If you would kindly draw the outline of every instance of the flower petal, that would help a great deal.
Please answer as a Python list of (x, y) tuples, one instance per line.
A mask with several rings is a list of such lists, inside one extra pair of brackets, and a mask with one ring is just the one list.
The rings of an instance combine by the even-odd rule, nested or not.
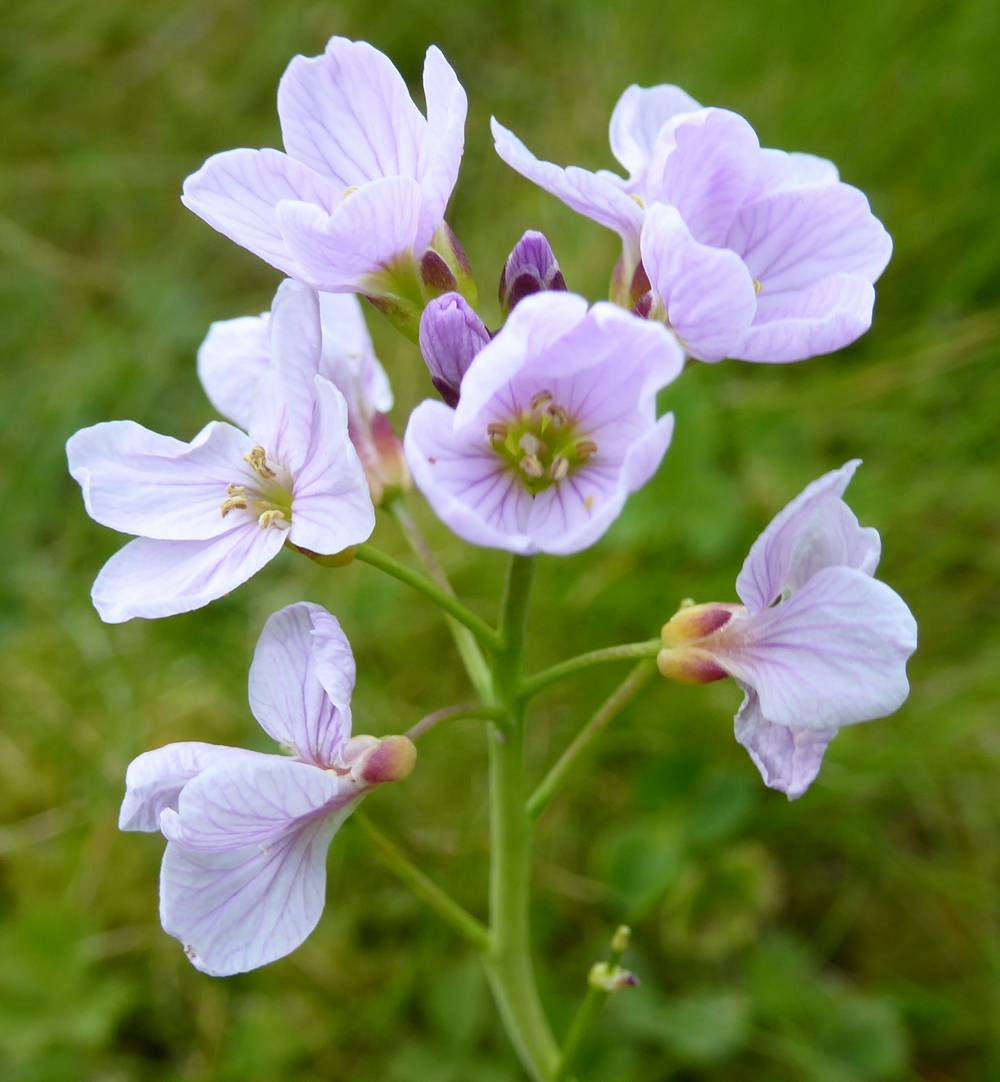
[(167, 807), (176, 809), (178, 796), (186, 784), (208, 767), (245, 760), (250, 761), (263, 758), (262, 754), (244, 749), (197, 742), (178, 742), (139, 755), (129, 765), (126, 772), (126, 791), (119, 814), (119, 829), (123, 831), (137, 831), (154, 832), (159, 830), (160, 814)]
[(322, 56), (307, 58), (299, 55), (290, 62), (278, 86), (278, 106), (283, 142), (289, 155), (332, 179), (341, 189), (389, 176), (418, 177), (426, 136), (426, 122), (409, 95), (405, 82), (389, 58), (367, 43), (333, 36)]
[(392, 390), (384, 369), (376, 357), (372, 341), (359, 300), (356, 295), (324, 292), (319, 295), (320, 318), (322, 327), (322, 356), (319, 374), (330, 380), (344, 395), (348, 402), (349, 411), (353, 414), (355, 410), (366, 415), (376, 412), (388, 412), (393, 406)]
[(277, 215), (281, 231), (301, 271), (297, 276), (317, 289), (339, 292), (364, 292), (369, 288), (367, 278), (391, 267), (396, 261), (412, 252), (419, 230), (422, 198), (419, 183), (407, 177), (391, 177), (370, 182), (350, 194), (329, 214), (313, 203), (291, 201), (279, 204)]
[(772, 295), (763, 293), (757, 300), (757, 317), (741, 343), (730, 355), (741, 360), (775, 363), (785, 363), (803, 360), (829, 353), (851, 344), (870, 328), (875, 297), (874, 287), (864, 278), (853, 274), (835, 274), (803, 290)]
[(283, 201), (296, 200), (315, 205), (329, 213), (341, 198), (342, 190), (307, 166), (273, 149), (237, 149), (216, 154), (184, 181), (182, 202), (212, 227), (291, 277), (302, 277), (302, 270), (287, 246), (276, 213), (277, 205)]
[(834, 184), (839, 181), (839, 173), (835, 164), (827, 159), (807, 153), (789, 152), (771, 148), (762, 148), (760, 155), (760, 166), (753, 198), (760, 198), (780, 191), (798, 188)]
[(294, 480), (290, 539), (295, 544), (316, 554), (331, 555), (368, 539), (374, 529), (375, 513), (364, 469), (355, 448), (348, 437), (348, 417), (347, 404), (341, 392), (329, 381), (317, 376), (315, 380), (315, 410), (308, 453)]
[(293, 749), (298, 758), (327, 769), (339, 761), (339, 753), (351, 734), (351, 698), (355, 681), (355, 664), (350, 645), (337, 619), (319, 605), (301, 602), (283, 608), (268, 618), (257, 644), (249, 674), (249, 696), (251, 711), (264, 730), (275, 740)]
[(718, 247), (734, 247), (726, 242), (727, 234), (739, 209), (753, 186), (759, 169), (760, 142), (749, 123), (737, 114), (724, 109), (708, 108), (697, 112), (678, 115), (664, 127), (655, 145), (643, 192), (648, 202), (663, 202), (676, 207), (694, 238), (701, 243)]
[(684, 342), (689, 353), (701, 360), (716, 361), (738, 353), (751, 326), (757, 306), (753, 281), (743, 261), (731, 250), (703, 245), (694, 239), (676, 208), (657, 203), (647, 211), (641, 237), (642, 262), (653, 289), (663, 303), (671, 326)]
[(463, 154), (467, 111), (467, 96), (454, 71), (438, 47), (432, 45), (426, 52), (423, 77), (427, 111), (427, 132), (425, 162), (419, 178), (424, 197), (420, 233), (417, 245), (418, 250), (426, 245), (444, 218), (446, 207), (456, 184)]
[(270, 365), (269, 316), (265, 313), (259, 316), (247, 316), (212, 323), (197, 355), (198, 376), (213, 407), (224, 417), (246, 431), (252, 420), (258, 383)]
[(745, 747), (768, 787), (785, 793), (791, 801), (803, 795), (818, 774), (827, 746), (836, 734), (836, 728), (824, 729), (800, 728), (776, 725), (766, 720), (761, 713), (758, 698), (752, 688), (745, 688), (745, 698), (735, 718), (735, 735), (738, 742)]
[(247, 971), (276, 960), (298, 947), (316, 926), (325, 902), (326, 854), (331, 838), (357, 803), (346, 792), (352, 785), (312, 766), (274, 756), (268, 763), (215, 768), (198, 776), (181, 793), (178, 812), (164, 811), (160, 824), (169, 841), (161, 867), (160, 914), (164, 930), (181, 941), (192, 964), (208, 974), (222, 976)]
[(828, 566), (812, 576), (792, 597), (775, 606), (747, 616), (740, 634), (721, 632), (718, 640), (726, 645), (712, 652), (734, 678), (757, 691), (762, 716), (776, 725), (822, 730), (875, 719), (893, 713), (906, 699), (909, 689), (904, 666), (917, 645), (917, 626), (906, 604), (890, 587), (853, 568)]
[(626, 89), (614, 107), (609, 126), (610, 144), (615, 157), (629, 172), (633, 182), (640, 181), (649, 161), (656, 139), (664, 125), (677, 114), (696, 111), (702, 106), (677, 86), (665, 84), (647, 88), (633, 84)]
[(892, 249), (891, 239), (879, 220), (872, 215), (868, 199), (860, 190), (841, 183), (784, 190), (752, 202), (741, 208), (723, 242), (742, 256), (754, 277), (762, 283), (762, 297), (788, 291), (807, 289), (834, 274), (858, 275), (870, 282), (876, 281), (889, 261)]
[(641, 207), (625, 192), (622, 180), (606, 172), (596, 173), (576, 167), (563, 168), (535, 157), (522, 142), (494, 118), (491, 123), (497, 154), (515, 171), (557, 197), (572, 209), (618, 233), (629, 253), (636, 253), (643, 215)]
[(262, 529), (253, 521), (234, 528), (217, 538), (195, 541), (168, 541), (137, 538), (109, 559), (98, 575), (92, 590), (92, 600), (103, 621), (118, 624), (133, 618), (158, 618), (195, 610), (224, 595), (247, 580), (276, 555), (284, 543), (286, 531), (276, 528)]
[(232, 530), (236, 522), (223, 517), (221, 510), (229, 483), (242, 483), (254, 477), (242, 457), (252, 446), (247, 435), (222, 421), (209, 423), (189, 444), (158, 434), (130, 421), (113, 421), (82, 429), (69, 439), (66, 446), (70, 474), (80, 484), (87, 512), (95, 521), (121, 532), (162, 539), (187, 541), (217, 537)]
[(862, 527), (842, 497), (861, 460), (851, 460), (838, 470), (831, 471), (809, 485), (775, 517), (753, 544), (737, 579), (736, 586), (738, 595), (751, 612), (766, 608), (782, 596), (794, 592), (824, 567), (841, 566), (855, 568), (869, 575), (874, 573), (880, 557), (880, 539), (876, 529)]

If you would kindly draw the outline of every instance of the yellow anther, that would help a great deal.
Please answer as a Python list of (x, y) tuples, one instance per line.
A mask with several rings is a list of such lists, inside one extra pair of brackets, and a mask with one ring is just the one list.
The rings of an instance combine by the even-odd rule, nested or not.
[(551, 480), (555, 481), (559, 481), (566, 477), (569, 471), (569, 461), (564, 455), (557, 455), (553, 460), (550, 466), (549, 473)]
[(276, 473), (267, 465), (266, 458), (266, 452), (262, 446), (256, 446), (244, 456), (244, 460), (248, 462), (253, 469), (262, 477), (269, 480), (276, 477)]
[(640, 195), (632, 193), (631, 197), (641, 208), (645, 208), (645, 204), (643, 199)]
[(588, 495), (583, 501), (584, 506), (587, 511), (590, 512), (592, 511), (594, 503), (594, 495)]
[(240, 510), (247, 509), (248, 505), (247, 501), (244, 497), (233, 495), (224, 500), (221, 506), (221, 511), (222, 517), (226, 517), (232, 510)]
[(487, 427), (487, 432), (491, 440), (498, 439), (502, 441), (507, 437), (508, 431), (508, 426), (501, 422), (490, 422)]
[(522, 459), (519, 464), (520, 469), (530, 478), (535, 479), (539, 479), (543, 477), (545, 471), (543, 466), (536, 454), (529, 454)]
[(535, 394), (531, 400), (530, 407), (533, 412), (546, 409), (552, 403), (552, 394), (548, 391), (544, 390)]
[(569, 421), (569, 416), (565, 409), (557, 404), (553, 403), (548, 406), (547, 412), (552, 419), (560, 425), (566, 425)]
[(583, 460), (588, 459), (597, 453), (598, 447), (594, 441), (590, 440), (582, 440), (577, 442), (575, 449), (578, 456)]
[(285, 526), (289, 521), (284, 512), (277, 508), (271, 508), (261, 513), (258, 518), (258, 525), (263, 529), (269, 528), (273, 526)]
[(227, 484), (227, 494), (231, 497), (241, 497), (246, 495), (246, 487), (232, 483)]
[(756, 295), (760, 295), (762, 291), (763, 286), (761, 281), (755, 277), (753, 279), (753, 285)]

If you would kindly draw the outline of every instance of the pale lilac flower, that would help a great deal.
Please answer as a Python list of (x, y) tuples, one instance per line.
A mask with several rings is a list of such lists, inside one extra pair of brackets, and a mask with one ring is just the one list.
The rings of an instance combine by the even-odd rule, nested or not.
[(547, 238), (539, 231), (527, 230), (506, 259), (501, 276), (499, 288), (499, 299), (502, 311), (508, 312), (524, 297), (543, 290), (567, 290), (566, 282)]
[(277, 292), (270, 319), (270, 355), (273, 366), (257, 396), (247, 433), (221, 421), (209, 424), (187, 445), (126, 420), (99, 424), (76, 433), (66, 444), (70, 471), (81, 487), (87, 512), (102, 525), (138, 536), (109, 560), (96, 579), (91, 596), (100, 615), (107, 622), (167, 616), (196, 609), (236, 588), (272, 559), (286, 542), (314, 554), (333, 555), (367, 539), (374, 527), (374, 510), (361, 463), (348, 437), (347, 403), (336, 386), (316, 374), (321, 347), (316, 295), (305, 286), (289, 280)]
[(737, 740), (746, 747), (767, 785), (786, 793), (791, 800), (801, 795), (816, 777), (827, 745), (840, 727), (887, 716), (899, 708), (909, 693), (905, 664), (917, 645), (917, 626), (905, 602), (889, 587), (873, 578), (881, 552), (878, 531), (861, 527), (842, 496), (859, 463), (855, 460), (813, 482), (774, 519), (753, 545), (735, 584), (743, 605), (706, 604), (684, 608), (664, 627), (659, 666), (665, 676), (698, 684), (732, 675), (746, 694), (735, 720)]
[(182, 943), (188, 957), (198, 969), (215, 976), (233, 975), (273, 962), (298, 947), (316, 926), (324, 906), (327, 850), (332, 837), (373, 785), (408, 777), (415, 763), (415, 748), (405, 736), (351, 738), (351, 697), (356, 679), (351, 647), (337, 620), (319, 605), (298, 602), (271, 615), (261, 633), (249, 675), (250, 708), (263, 729), (289, 753), (281, 756), (201, 743), (175, 743), (141, 755), (129, 765), (119, 823), (121, 830), (162, 831), (168, 842), (161, 869), (160, 912), (163, 928)]
[[(316, 356), (317, 374), (333, 383), (343, 394), (347, 404), (350, 438), (364, 466), (374, 503), (379, 503), (386, 488), (405, 486), (408, 482), (401, 445), (385, 415), (394, 405), (389, 380), (376, 355), (359, 301), (355, 295), (321, 293), (318, 303), (319, 328), (310, 327), (302, 333), (321, 334), (322, 348)], [(198, 374), (209, 399), (220, 414), (245, 429), (251, 423), (260, 386), (267, 387), (267, 373), (271, 371), (270, 312), (254, 317), (244, 317), (213, 323), (198, 352)], [(311, 317), (312, 311), (303, 309), (303, 318)]]
[(526, 298), (516, 308), (501, 331), (477, 355), (463, 377), (459, 402), (454, 411), (441, 402), (425, 401), (412, 414), (403, 442), (414, 480), (441, 519), (457, 534), (472, 543), (522, 553), (573, 553), (595, 542), (618, 516), (628, 495), (646, 483), (656, 470), (671, 440), (673, 414), (656, 419), (656, 394), (679, 374), (684, 361), (674, 339), (660, 324), (644, 321), (605, 301), (588, 309), (584, 298), (565, 292), (542, 292)]
[(513, 135), (494, 121), (497, 151), (508, 164), (585, 215), (619, 232), (624, 246), (616, 293), (624, 303), (634, 303), (647, 285), (653, 286), (654, 314), (668, 320), (692, 357), (712, 361), (728, 356), (749, 361), (790, 362), (837, 350), (858, 338), (871, 324), (875, 282), (890, 259), (891, 241), (862, 192), (839, 181), (835, 165), (821, 158), (761, 148), (755, 132), (741, 116), (723, 109), (701, 107), (677, 87), (632, 88), (627, 89), (611, 117), (611, 144), (616, 157), (630, 171), (627, 179), (606, 171), (594, 173), (538, 161)]
[(402, 77), (387, 57), (367, 43), (333, 37), (321, 57), (294, 57), (282, 78), (278, 93), (278, 111), (286, 154), (272, 149), (234, 149), (213, 156), (184, 183), (183, 203), (213, 227), (286, 274), (327, 292), (391, 293), (383, 278), (419, 258), (440, 226), (455, 183), (463, 151), (467, 99), (458, 79), (437, 46), (427, 49), (424, 72), (427, 119), (413, 103)]
[(449, 406), (457, 405), (462, 378), (474, 358), (490, 340), (490, 334), (480, 318), (460, 294), (451, 292), (430, 301), (422, 313), (419, 330), (419, 345), (434, 386)]

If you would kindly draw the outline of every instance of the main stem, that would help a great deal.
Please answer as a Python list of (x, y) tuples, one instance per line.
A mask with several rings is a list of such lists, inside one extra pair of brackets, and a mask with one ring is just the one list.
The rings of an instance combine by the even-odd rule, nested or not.
[(500, 625), (501, 645), (494, 668), (494, 693), (497, 705), (504, 710), (505, 720), (490, 725), (489, 745), (491, 806), (490, 928), (492, 946), (486, 957), (486, 970), (501, 1017), (522, 1062), (535, 1082), (546, 1082), (559, 1063), (559, 1049), (550, 1030), (539, 997), (532, 968), (529, 917), (532, 827), (527, 813), (523, 755), (524, 741), (524, 712), (517, 693), (521, 670), (525, 619), (532, 565), (528, 558), (515, 556), (511, 560)]

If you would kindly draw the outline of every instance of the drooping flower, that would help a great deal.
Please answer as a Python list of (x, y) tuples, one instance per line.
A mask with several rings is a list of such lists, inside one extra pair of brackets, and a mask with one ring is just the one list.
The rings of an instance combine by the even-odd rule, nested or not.
[(92, 599), (103, 620), (118, 623), (136, 617), (156, 618), (196, 609), (236, 588), (272, 559), (286, 542), (312, 553), (331, 556), (367, 539), (374, 527), (374, 511), (362, 465), (348, 437), (348, 412), (344, 396), (331, 382), (316, 374), (321, 347), (316, 294), (299, 283), (288, 281), (277, 292), (270, 318), (270, 368), (258, 393), (248, 434), (226, 423), (211, 422), (187, 445), (128, 421), (106, 422), (79, 431), (66, 443), (70, 471), (81, 487), (87, 512), (99, 523), (138, 536), (107, 562), (94, 583)]
[(415, 764), (415, 746), (404, 736), (351, 738), (351, 701), (356, 669), (350, 645), (337, 620), (321, 606), (304, 602), (288, 606), (269, 617), (258, 642), (249, 676), (250, 707), (259, 724), (289, 755), (268, 754), (203, 743), (175, 743), (139, 756), (128, 768), (119, 824), (121, 830), (162, 831), (168, 842), (161, 869), (160, 916), (165, 931), (179, 940), (196, 968), (215, 976), (233, 975), (270, 963), (296, 949), (317, 925), (325, 901), (326, 851), (335, 833), (374, 785), (407, 777)]
[(419, 345), (434, 386), (449, 406), (457, 405), (462, 378), (474, 358), (490, 340), (490, 334), (480, 318), (460, 294), (451, 292), (429, 301), (422, 314), (419, 329)]
[(917, 645), (917, 626), (905, 602), (889, 587), (873, 577), (881, 553), (878, 531), (861, 527), (842, 496), (859, 463), (855, 460), (813, 482), (774, 519), (753, 545), (735, 584), (743, 605), (707, 604), (682, 608), (663, 628), (663, 648), (657, 660), (662, 674), (670, 678), (698, 683), (734, 676), (746, 695), (735, 719), (736, 739), (746, 747), (767, 785), (795, 799), (807, 789), (819, 770), (826, 747), (840, 727), (887, 716), (899, 708), (909, 693), (905, 664)]
[[(322, 348), (316, 356), (317, 374), (333, 383), (343, 394), (347, 404), (350, 437), (365, 469), (374, 503), (379, 504), (386, 490), (407, 486), (408, 478), (401, 445), (385, 415), (394, 405), (388, 377), (378, 359), (356, 295), (322, 293), (318, 299), (319, 330), (313, 327), (302, 330), (311, 337), (321, 334)], [(198, 374), (208, 397), (220, 414), (245, 429), (251, 424), (260, 387), (267, 385), (266, 375), (271, 369), (270, 312), (254, 317), (244, 317), (213, 323), (198, 352)], [(303, 306), (302, 318), (311, 318), (312, 306)]]
[(403, 442), (414, 480), (441, 519), (457, 534), (472, 543), (522, 553), (573, 553), (595, 542), (615, 520), (630, 493), (642, 486), (656, 470), (671, 440), (673, 414), (656, 419), (656, 394), (679, 374), (684, 359), (673, 338), (661, 325), (634, 316), (604, 301), (588, 309), (584, 298), (565, 292), (542, 292), (520, 302), (500, 332), (479, 352), (463, 377), (457, 408), (426, 400), (412, 413)]
[(402, 77), (387, 57), (367, 43), (333, 37), (321, 57), (294, 57), (279, 84), (278, 108), (285, 153), (271, 149), (237, 149), (216, 154), (184, 182), (183, 203), (213, 227), (291, 277), (325, 291), (393, 294), (392, 276), (398, 273), (415, 274), (417, 262), (444, 220), (445, 210), (455, 184), (463, 151), (467, 96), (438, 47), (427, 49), (424, 72), (427, 119), (414, 105)]
[(497, 152), (507, 163), (581, 213), (620, 233), (624, 253), (617, 274), (616, 297), (630, 305), (652, 286), (653, 313), (668, 321), (692, 356), (709, 361), (731, 358), (786, 363), (841, 349), (865, 332), (871, 323), (875, 283), (889, 260), (892, 242), (861, 191), (839, 181), (835, 165), (821, 158), (761, 148), (754, 130), (743, 118), (727, 110), (702, 107), (677, 87), (632, 88), (621, 97), (611, 119), (611, 146), (630, 176), (560, 167), (536, 159), (513, 135), (494, 121)]
[(566, 282), (547, 238), (539, 231), (527, 230), (507, 257), (501, 276), (499, 288), (499, 298), (501, 309), (506, 314), (524, 297), (543, 290), (567, 290)]

